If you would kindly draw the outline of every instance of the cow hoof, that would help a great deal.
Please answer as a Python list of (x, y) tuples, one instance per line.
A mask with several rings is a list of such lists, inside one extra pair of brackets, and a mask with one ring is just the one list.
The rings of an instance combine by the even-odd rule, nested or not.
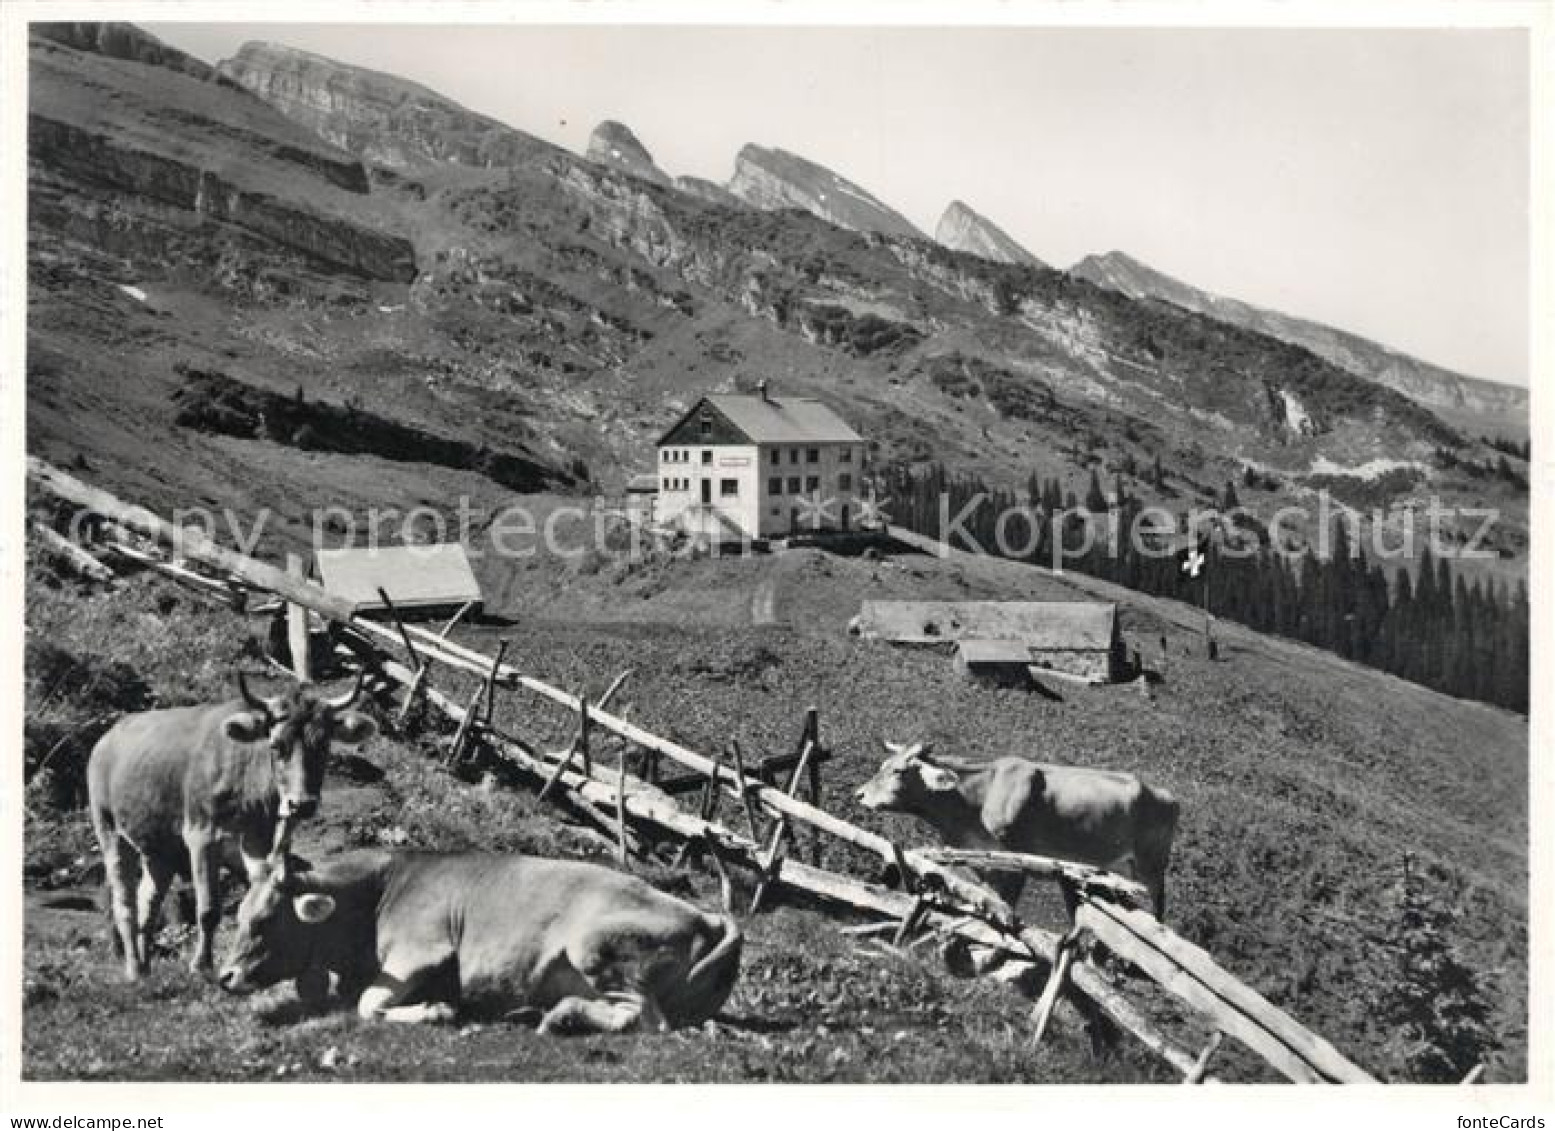
[(440, 1002), (428, 1004), (425, 1008), (425, 1019), (428, 1023), (439, 1024), (452, 1024), (456, 1019), (456, 1010), (451, 1004)]

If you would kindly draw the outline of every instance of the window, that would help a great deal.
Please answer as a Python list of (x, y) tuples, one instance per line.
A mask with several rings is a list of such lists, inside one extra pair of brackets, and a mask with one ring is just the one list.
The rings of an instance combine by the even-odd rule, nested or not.
[(806, 452), (806, 463), (817, 463), (819, 460), (819, 448), (808, 448)]
[(668, 477), (664, 477), (662, 481), (662, 489), (667, 492), (671, 489), (671, 481)]
[(713, 452), (709, 449), (703, 449), (701, 455), (701, 463), (704, 465), (711, 465), (713, 461)]
[(782, 490), (783, 482), (781, 477), (771, 477), (768, 481), (768, 491), (769, 495), (782, 495)]
[(801, 489), (801, 481), (799, 477), (788, 477), (788, 492), (791, 494), (799, 494)]
[(722, 479), (720, 482), (720, 496), (725, 498), (738, 496), (738, 479)]
[(852, 449), (848, 447), (842, 447), (839, 451), (839, 462), (844, 463), (852, 463)]
[(846, 472), (838, 476), (838, 487), (840, 491), (851, 491), (852, 485), (852, 476)]
[(711, 437), (713, 421), (709, 414), (704, 413), (700, 419), (700, 434), (704, 437)]
[(770, 453), (771, 458), (770, 461), (773, 465), (779, 465), (781, 462), (781, 449), (773, 448)]
[(799, 448), (790, 448), (790, 457), (789, 462), (796, 465), (799, 461)]
[(820, 482), (818, 477), (806, 477), (805, 485), (805, 489), (807, 493), (819, 492)]

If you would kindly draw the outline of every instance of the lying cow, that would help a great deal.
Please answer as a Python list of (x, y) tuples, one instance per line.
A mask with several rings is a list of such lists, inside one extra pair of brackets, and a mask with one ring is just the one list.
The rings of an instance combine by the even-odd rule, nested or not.
[(196, 896), (199, 936), (191, 967), (200, 971), (212, 966), (212, 941), (221, 914), (216, 895), (219, 869), (236, 851), (251, 879), (294, 823), (317, 810), (331, 741), (358, 744), (375, 733), (373, 720), (351, 709), (363, 685), (360, 673), (351, 692), (336, 699), (323, 698), (300, 686), (268, 699), (254, 696), (238, 675), (239, 698), (222, 704), (140, 712), (121, 719), (96, 743), (87, 767), (90, 813), (104, 860), (116, 939), (122, 947), (128, 977), (134, 981), (144, 972), (162, 898), (174, 874), (187, 870)]
[[(1149, 889), (1157, 917), (1164, 917), (1166, 874), (1179, 811), (1178, 803), (1166, 792), (1146, 785), (1132, 774), (1032, 762), (1018, 757), (1006, 757), (983, 763), (934, 758), (925, 744), (906, 746), (886, 742), (890, 755), (856, 795), (859, 803), (873, 810), (913, 814), (931, 825), (947, 845), (959, 848), (1024, 852), (1087, 864), (1134, 877)], [(990, 884), (1013, 906), (1024, 885), (1025, 875), (1006, 872), (989, 877)]]
[(698, 1023), (713, 1016), (728, 998), (738, 974), (744, 938), (733, 918), (706, 913), (627, 874), (581, 862), (522, 856), (360, 850), (312, 868), (288, 856), (271, 863), (241, 904), (237, 931), (218, 983), (232, 993), (246, 993), (292, 978), (305, 996), (322, 995), (332, 973), (363, 1018), (413, 1022), (451, 1021), (458, 1013), (538, 1020), (541, 1033), (656, 1031)]

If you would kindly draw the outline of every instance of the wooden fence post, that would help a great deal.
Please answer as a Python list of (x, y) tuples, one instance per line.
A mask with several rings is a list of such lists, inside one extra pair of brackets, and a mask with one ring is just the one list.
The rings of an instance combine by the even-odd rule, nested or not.
[[(309, 611), (301, 605), (294, 603), (287, 603), (288, 641), (293, 673), (299, 682), (305, 684), (312, 682), (312, 670), (309, 625)], [(293, 552), (286, 555), (287, 574), (304, 584), (306, 580), (303, 558), (298, 554)]]

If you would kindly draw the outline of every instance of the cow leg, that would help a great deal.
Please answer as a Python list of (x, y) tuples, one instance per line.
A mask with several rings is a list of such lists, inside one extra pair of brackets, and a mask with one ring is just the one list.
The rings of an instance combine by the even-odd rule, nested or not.
[(394, 1004), (405, 996), (409, 987), (403, 982), (386, 983), (380, 980), (364, 990), (358, 1000), (358, 1014), (363, 1020), (383, 1021), (399, 1023), (452, 1023), (456, 1017), (456, 1008), (448, 1002), (429, 1002), (409, 1004)]
[(438, 964), (421, 965), (402, 976), (393, 974), (393, 963), (389, 960), (373, 981), (359, 996), (357, 1006), (358, 1015), (363, 1019), (407, 1023), (447, 1023), (455, 1020), (456, 1008), (451, 1002), (437, 1001), (403, 1004), (411, 997), (439, 972)]
[(108, 834), (102, 843), (105, 866), (105, 876), (109, 891), (110, 907), (115, 933), (122, 949), (127, 980), (135, 981), (140, 978), (144, 970), (136, 919), (136, 909), (132, 892), (139, 882), (138, 871), (141, 864), (140, 855), (127, 841), (115, 834)]
[(634, 1031), (661, 1031), (667, 1027), (658, 1008), (646, 995), (625, 992), (612, 994), (605, 998), (567, 997), (558, 1002), (542, 1019), (537, 1031), (543, 1035), (572, 1035), (592, 1033), (620, 1033)]
[(138, 937), (140, 958), (143, 965), (149, 965), (152, 945), (158, 926), (163, 899), (176, 869), (165, 860), (149, 852), (142, 855), (142, 865), (137, 897), (136, 915), (139, 931)]
[(250, 827), (243, 830), (237, 840), (238, 854), (247, 883), (251, 886), (257, 881), (269, 862), (269, 858), (272, 844), (263, 830)]
[(191, 880), (195, 892), (197, 909), (197, 944), (190, 966), (196, 973), (207, 973), (212, 969), (214, 939), (220, 917), (220, 905), (218, 899), (219, 851), (210, 830), (186, 828), (184, 838), (190, 854)]

